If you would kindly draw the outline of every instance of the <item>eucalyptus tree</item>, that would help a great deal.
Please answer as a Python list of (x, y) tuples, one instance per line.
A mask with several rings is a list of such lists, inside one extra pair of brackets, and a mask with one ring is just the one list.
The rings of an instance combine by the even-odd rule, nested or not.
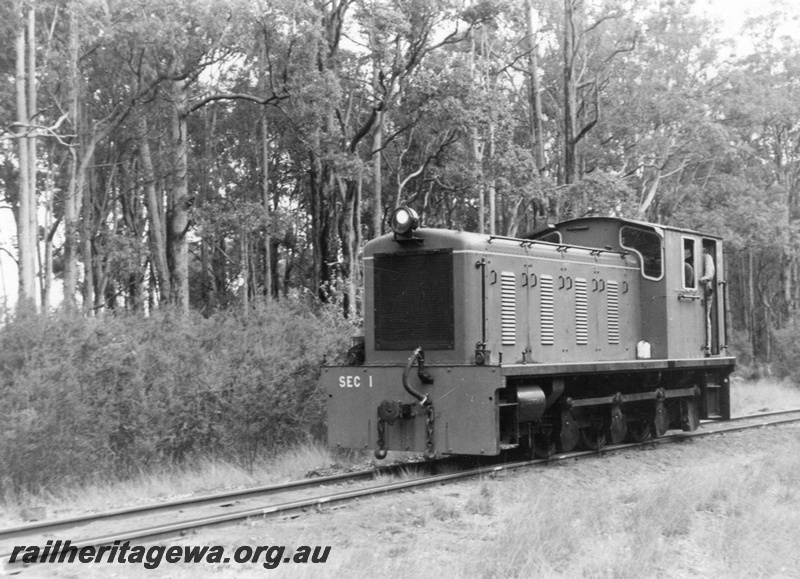
[(800, 249), (800, 237), (797, 232), (800, 224), (800, 119), (800, 81), (797, 76), (800, 71), (800, 42), (780, 27), (787, 15), (780, 12), (773, 12), (767, 16), (753, 20), (748, 24), (753, 34), (756, 51), (740, 63), (737, 72), (731, 75), (729, 88), (731, 92), (730, 106), (727, 111), (730, 122), (735, 126), (744, 146), (754, 155), (752, 160), (764, 173), (765, 187), (782, 190), (784, 210), (782, 222), (789, 238), (780, 247), (781, 306), (777, 309), (785, 322), (794, 318), (800, 301), (800, 288), (798, 282), (798, 253)]
[(17, 30), (15, 36), (15, 52), (16, 56), (15, 75), (17, 119), (15, 125), (19, 166), (18, 222), (19, 270), (19, 291), (20, 307), (37, 307), (38, 303), (36, 287), (36, 267), (38, 252), (38, 232), (36, 206), (36, 136), (32, 126), (33, 119), (37, 116), (36, 49), (35, 10), (34, 6), (25, 6), (20, 1), (17, 12)]
[[(734, 251), (731, 270), (736, 282), (735, 305), (731, 312), (746, 330), (748, 351), (763, 360), (771, 361), (773, 336), (779, 329), (795, 326), (800, 298), (799, 271), (800, 237), (797, 232), (800, 218), (800, 126), (797, 119), (800, 114), (798, 72), (800, 68), (800, 45), (781, 25), (790, 18), (788, 12), (780, 10), (747, 22), (746, 33), (752, 43), (753, 51), (743, 58), (729, 62), (722, 70), (718, 80), (720, 91), (713, 104), (720, 123), (727, 131), (733, 151), (728, 157), (719, 157), (715, 165), (730, 185), (729, 203), (732, 207), (722, 220)], [(704, 214), (711, 216), (720, 213), (710, 204)]]
[(675, 3), (664, 7), (638, 14), (639, 30), (636, 50), (614, 60), (608, 83), (608, 96), (602, 103), (607, 114), (600, 125), (590, 161), (595, 164), (605, 164), (625, 177), (639, 192), (639, 216), (655, 221), (668, 221), (673, 211), (682, 204), (692, 185), (704, 183), (714, 170), (714, 157), (724, 153), (727, 138), (725, 128), (720, 124), (710, 105), (716, 97), (717, 88), (714, 78), (717, 62), (717, 47), (707, 32), (713, 27), (710, 22), (692, 14), (692, 3)]

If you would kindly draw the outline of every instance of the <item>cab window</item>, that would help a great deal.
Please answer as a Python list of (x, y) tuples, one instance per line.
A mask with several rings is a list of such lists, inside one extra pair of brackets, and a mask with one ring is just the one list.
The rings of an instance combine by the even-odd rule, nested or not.
[(662, 247), (663, 247), (661, 235), (652, 230), (641, 227), (625, 225), (620, 229), (620, 242), (622, 247), (634, 251), (640, 256), (641, 260), (642, 275), (646, 278), (656, 280), (661, 279), (663, 272)]
[(541, 241), (550, 243), (559, 244), (561, 243), (561, 233), (558, 231), (554, 231), (542, 236), (537, 238), (537, 241)]
[(683, 287), (686, 289), (697, 289), (697, 245), (695, 240), (690, 238), (682, 238), (683, 264)]

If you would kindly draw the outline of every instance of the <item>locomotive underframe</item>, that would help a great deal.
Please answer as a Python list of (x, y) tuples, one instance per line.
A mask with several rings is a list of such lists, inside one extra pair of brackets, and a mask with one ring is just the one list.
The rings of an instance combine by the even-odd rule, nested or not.
[(337, 447), (453, 454), (496, 455), (506, 449), (523, 448), (539, 453), (573, 449), (580, 439), (587, 447), (598, 447), (608, 440), (618, 442), (627, 436), (637, 439), (661, 435), (669, 429), (695, 430), (701, 418), (726, 419), (730, 417), (729, 375), (733, 368), (733, 357), (684, 360), (648, 360), (562, 364), (525, 364), (486, 366), (454, 365), (424, 367), (434, 382), (426, 384), (413, 375), (414, 388), (426, 401), (414, 400), (402, 386), (403, 367), (393, 366), (323, 367), (322, 380), (328, 391), (329, 444)]
[[(542, 376), (519, 375), (507, 378), (506, 388), (499, 392), (501, 410), (500, 443), (503, 448), (522, 447), (540, 456), (559, 451), (570, 451), (580, 445), (588, 449), (598, 449), (607, 442), (619, 443), (624, 440), (641, 441), (654, 436), (661, 436), (671, 429), (694, 431), (699, 425), (700, 418), (721, 420), (730, 418), (729, 375), (732, 367), (703, 367), (691, 368), (668, 368), (610, 371), (594, 374), (569, 374)], [(532, 387), (540, 387), (548, 402), (541, 416), (533, 420), (519, 419), (520, 392), (525, 393)]]

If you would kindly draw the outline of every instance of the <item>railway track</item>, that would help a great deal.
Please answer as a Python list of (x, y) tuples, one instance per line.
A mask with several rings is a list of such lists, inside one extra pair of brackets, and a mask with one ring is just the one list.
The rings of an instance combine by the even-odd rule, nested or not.
[[(20, 563), (8, 564), (13, 545), (44, 545), (48, 540), (69, 539), (72, 546), (79, 548), (112, 544), (116, 541), (147, 542), (189, 534), (197, 529), (229, 525), (253, 518), (286, 517), (311, 510), (319, 510), (363, 498), (495, 474), (558, 461), (573, 460), (636, 448), (652, 446), (702, 437), (800, 421), (800, 409), (736, 417), (726, 422), (706, 422), (695, 432), (681, 432), (642, 442), (610, 445), (598, 450), (572, 452), (556, 455), (551, 458), (518, 461), (467, 468), (441, 474), (433, 474), (375, 484), (363, 484), (371, 479), (403, 473), (412, 477), (413, 471), (426, 463), (410, 463), (403, 465), (390, 465), (367, 471), (341, 474), (216, 494), (65, 519), (22, 525), (0, 530), (0, 557), (5, 571), (16, 571), (22, 567)], [(119, 531), (120, 520), (136, 520), (128, 530)], [(330, 492), (331, 486), (352, 488)], [(445, 460), (429, 463), (438, 466), (449, 462)], [(307, 491), (320, 488), (326, 489), (324, 493)], [(262, 504), (265, 497), (270, 497), (270, 504)]]
[(10, 538), (17, 538), (47, 534), (66, 529), (78, 528), (100, 522), (117, 521), (133, 518), (141, 518), (183, 509), (212, 505), (222, 508), (234, 505), (244, 499), (261, 498), (277, 494), (298, 490), (337, 484), (395, 474), (407, 465), (394, 464), (362, 471), (310, 478), (284, 483), (216, 493), (172, 501), (149, 504), (49, 521), (38, 522), (0, 529), (0, 546)]

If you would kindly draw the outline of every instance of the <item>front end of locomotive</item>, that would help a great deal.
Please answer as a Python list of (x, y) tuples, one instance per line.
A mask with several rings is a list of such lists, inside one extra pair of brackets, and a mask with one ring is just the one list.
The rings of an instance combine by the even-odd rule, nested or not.
[[(392, 233), (372, 241), (365, 246), (364, 337), (358, 339), (349, 353), (346, 367), (325, 366), (320, 378), (327, 394), (328, 441), (333, 448), (372, 449), (380, 459), (390, 450), (417, 452), (431, 456), (438, 454), (496, 455), (503, 449), (498, 439), (497, 391), (503, 387), (503, 377), (480, 343), (480, 316), (468, 315), (481, 305), (480, 288), (466, 278), (476, 269), (474, 253), (478, 235), (437, 229), (416, 230), (417, 218), (412, 210), (401, 208), (391, 217)], [(469, 344), (466, 336), (479, 336)]]
[(374, 450), (377, 458), (384, 458), (388, 450), (418, 452), (430, 457), (440, 454), (495, 455), (501, 450), (497, 442), (496, 390), (501, 387), (502, 377), (495, 367), (470, 368), (462, 365), (425, 364), (425, 350), (416, 348), (403, 365), (372, 365), (323, 368), (322, 377), (328, 396), (328, 440), (331, 447)]

